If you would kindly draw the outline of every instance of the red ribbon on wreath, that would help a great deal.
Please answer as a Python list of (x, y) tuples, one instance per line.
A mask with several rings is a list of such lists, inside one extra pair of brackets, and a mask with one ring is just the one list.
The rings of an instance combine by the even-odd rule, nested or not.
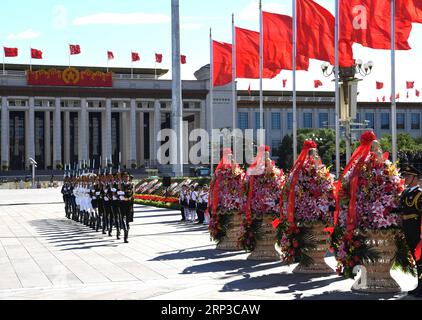
[(338, 225), (339, 220), (340, 206), (340, 196), (342, 192), (342, 181), (347, 172), (355, 165), (350, 177), (350, 200), (348, 210), (346, 225), (348, 232), (352, 232), (357, 226), (356, 215), (356, 200), (358, 188), (358, 179), (363, 166), (365, 161), (371, 150), (372, 142), (377, 139), (375, 135), (372, 131), (368, 131), (363, 133), (360, 140), (360, 146), (356, 149), (351, 158), (348, 164), (343, 172), (340, 176), (337, 184), (335, 198), (336, 196), (336, 209), (334, 213), (334, 228)]
[(421, 223), (421, 240), (418, 244), (415, 250), (415, 254), (416, 262), (419, 262), (421, 260), (422, 254), (422, 221)]
[(294, 213), (295, 207), (295, 189), (298, 182), (300, 171), (302, 169), (305, 162), (309, 155), (309, 151), (312, 149), (316, 149), (317, 145), (314, 141), (310, 140), (305, 140), (303, 148), (295, 163), (291, 172), (291, 177), (292, 175), (290, 186), (288, 201), (287, 215), (287, 219), (291, 226), (295, 225)]
[[(258, 148), (258, 153), (253, 163), (249, 167), (247, 171), (247, 175), (249, 176), (249, 189), (247, 201), (246, 203), (245, 214), (247, 222), (250, 224), (252, 223), (252, 216), (251, 205), (253, 197), (254, 181), (254, 176), (264, 174), (265, 166), (265, 153), (270, 151), (270, 147), (265, 145)], [(262, 172), (260, 171), (261, 167), (263, 170)]]

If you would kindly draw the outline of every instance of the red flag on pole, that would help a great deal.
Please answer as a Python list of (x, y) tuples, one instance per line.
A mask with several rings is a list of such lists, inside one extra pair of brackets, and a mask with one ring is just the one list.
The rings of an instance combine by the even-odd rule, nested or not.
[(186, 64), (187, 62), (187, 57), (185, 55), (181, 55), (181, 64)]
[(396, 100), (400, 99), (400, 93), (397, 93), (396, 96)]
[(284, 79), (283, 82), (283, 88), (285, 88), (287, 83), (287, 79)]
[(396, 9), (398, 13), (398, 15), (415, 23), (422, 23), (422, 1), (418, 0), (399, 0), (397, 1), (396, 2)]
[(415, 93), (418, 98), (420, 95), (420, 91), (416, 89), (415, 88)]
[(4, 56), (7, 57), (17, 57), (18, 55), (18, 48), (12, 48), (4, 47)]
[[(334, 46), (335, 26), (335, 18), (328, 10), (311, 0), (301, 0), (297, 2), (297, 22), (298, 26), (297, 41), (297, 53), (310, 58), (329, 62), (335, 66), (335, 50)], [(340, 41), (339, 48), (339, 63), (341, 67), (351, 67), (354, 63), (352, 45), (351, 41)]]
[(107, 54), (108, 60), (113, 60), (114, 59), (114, 55), (112, 51), (108, 51)]
[(41, 50), (33, 49), (31, 47), (31, 58), (34, 59), (43, 59), (43, 52)]
[(251, 95), (251, 85), (249, 82), (248, 93), (250, 97)]
[(155, 55), (156, 63), (162, 63), (163, 56), (162, 54), (158, 54), (156, 53)]
[(232, 82), (232, 44), (225, 43), (213, 41), (213, 86), (223, 86), (228, 84)]
[[(342, 29), (340, 33), (340, 41), (350, 41), (358, 43), (365, 47), (376, 49), (391, 49), (391, 2), (384, 0), (341, 0), (340, 7), (340, 25)], [(395, 42), (396, 50), (407, 50), (411, 49), (409, 45), (408, 41), (412, 27), (411, 21), (402, 18), (397, 14), (395, 18), (396, 28)], [(400, 11), (396, 10), (397, 13)]]
[(140, 57), (139, 53), (133, 52), (132, 53), (132, 62), (140, 61)]
[[(237, 27), (235, 28), (236, 46), (236, 69), (237, 77), (239, 78), (260, 79), (259, 65), (260, 41), (260, 36), (258, 32), (257, 32)], [(273, 78), (279, 74), (281, 70), (279, 68), (273, 69), (266, 68), (264, 64), (263, 73), (263, 78), (269, 79)]]
[[(264, 57), (264, 67), (274, 70), (293, 70), (292, 61), (292, 28), (293, 22), (290, 16), (283, 15), (266, 12), (263, 12), (263, 21), (264, 43), (263, 53)], [(309, 58), (298, 54), (296, 64), (296, 70), (308, 70), (309, 66)]]
[(320, 88), (318, 87), (323, 86), (323, 83), (319, 80), (314, 80), (314, 87), (316, 88)]
[(414, 87), (414, 83), (416, 82), (412, 81), (407, 81), (406, 84), (407, 89), (413, 89)]
[(376, 89), (379, 90), (384, 88), (384, 83), (382, 82), (376, 82)]
[(381, 102), (380, 101), (379, 97), (377, 97), (377, 103)]
[(70, 54), (73, 55), (77, 55), (81, 53), (80, 45), (71, 45), (73, 44), (69, 45), (70, 47)]

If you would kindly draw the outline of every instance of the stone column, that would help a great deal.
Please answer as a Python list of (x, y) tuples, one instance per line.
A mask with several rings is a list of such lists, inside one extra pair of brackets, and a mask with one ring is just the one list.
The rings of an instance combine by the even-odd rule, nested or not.
[(53, 130), (54, 130), (53, 139), (53, 169), (56, 169), (58, 165), (62, 164), (62, 158), (61, 153), (62, 155), (61, 136), (61, 99), (56, 97), (55, 102), (55, 106)]
[(26, 114), (27, 115), (26, 124), (26, 134), (25, 132), (26, 140), (26, 148), (25, 146), (26, 153), (25, 151), (26, 157), (25, 162), (27, 167), (29, 168), (30, 167), (30, 163), (29, 158), (31, 158), (35, 160), (35, 100), (32, 96), (29, 99), (29, 109)]
[(87, 103), (86, 99), (82, 99), (81, 102), (81, 108), (79, 120), (79, 161), (88, 161), (88, 143), (87, 138), (88, 120)]
[(0, 170), (3, 170), (3, 166), (8, 168), (10, 164), (9, 163), (10, 159), (9, 156), (10, 152), (9, 147), (9, 113), (8, 102), (6, 97), (2, 97), (1, 102), (1, 142), (2, 146), (1, 151), (1, 165)]
[(200, 129), (206, 130), (208, 129), (207, 122), (207, 113), (206, 115), (207, 110), (206, 106), (206, 102), (204, 99), (200, 104)]
[(130, 141), (129, 146), (129, 151), (128, 168), (131, 169), (132, 165), (136, 165), (137, 163), (137, 155), (136, 134), (136, 101), (133, 99), (131, 99), (130, 104), (130, 110), (129, 137)]
[(140, 164), (143, 165), (144, 165), (145, 161), (145, 157), (144, 150), (145, 143), (144, 138), (145, 140), (144, 132), (145, 128), (144, 127), (144, 113), (143, 111), (139, 113), (139, 126), (138, 145), (139, 149), (138, 151)]
[(155, 100), (154, 107), (154, 133), (152, 138), (153, 142), (153, 151), (151, 155), (151, 159), (153, 160), (157, 160), (157, 153), (160, 146), (159, 137), (159, 133), (161, 130), (161, 105), (159, 100)]
[(103, 146), (102, 151), (103, 165), (105, 168), (107, 164), (106, 161), (106, 157), (111, 163), (110, 156), (112, 149), (111, 127), (112, 119), (112, 104), (111, 99), (107, 99), (106, 102), (105, 117), (105, 121), (103, 125)]
[(45, 165), (46, 169), (50, 166), (52, 165), (51, 158), (51, 142), (50, 135), (51, 137), (50, 124), (50, 111), (46, 111), (44, 114), (45, 132), (44, 140), (45, 144)]
[(70, 162), (70, 112), (66, 111), (65, 113), (64, 111), (64, 159), (65, 157), (64, 162), (67, 164), (71, 163)]

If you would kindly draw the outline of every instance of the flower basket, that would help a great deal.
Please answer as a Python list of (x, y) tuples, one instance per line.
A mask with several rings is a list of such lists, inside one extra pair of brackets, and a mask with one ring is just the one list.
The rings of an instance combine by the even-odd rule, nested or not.
[(237, 251), (241, 250), (238, 244), (238, 235), (240, 231), (241, 221), (241, 216), (239, 212), (234, 211), (232, 212), (227, 212), (226, 215), (228, 216), (226, 229), (225, 234), (217, 245), (216, 249), (226, 251)]
[(329, 238), (326, 231), (324, 231), (326, 226), (321, 222), (310, 224), (305, 225), (310, 237), (312, 239), (313, 245), (307, 248), (307, 249), (301, 257), (299, 265), (293, 270), (293, 273), (300, 274), (331, 274), (335, 272), (331, 267), (326, 264), (325, 260), (325, 256), (329, 247)]
[(374, 250), (377, 256), (373, 261), (363, 261), (361, 269), (361, 277), (353, 284), (352, 291), (363, 293), (396, 293), (401, 292), (401, 288), (391, 276), (390, 271), (392, 268), (394, 263), (396, 252), (396, 244), (395, 239), (397, 230), (391, 229), (389, 230), (367, 230), (363, 232), (363, 236), (367, 239), (365, 243)]
[(276, 231), (272, 225), (274, 218), (271, 214), (265, 214), (263, 217), (260, 229), (259, 230), (259, 235), (257, 236), (255, 248), (250, 254), (247, 258), (248, 260), (261, 261), (276, 261), (280, 259), (279, 255), (275, 248), (276, 236)]

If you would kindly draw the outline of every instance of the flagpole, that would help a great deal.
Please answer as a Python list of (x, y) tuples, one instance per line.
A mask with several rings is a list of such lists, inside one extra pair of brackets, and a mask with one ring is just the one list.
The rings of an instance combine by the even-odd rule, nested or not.
[(213, 160), (214, 148), (213, 131), (214, 121), (213, 114), (214, 110), (213, 106), (214, 86), (213, 84), (214, 80), (214, 68), (213, 64), (214, 60), (213, 43), (212, 32), (212, 28), (210, 28), (210, 89), (209, 93), (210, 105), (210, 125), (211, 147), (210, 162), (211, 170), (211, 175), (214, 176), (214, 164)]
[(155, 71), (155, 75), (154, 79), (157, 80), (157, 59), (155, 59), (155, 65), (154, 69)]
[(293, 37), (292, 42), (292, 51), (293, 49), (292, 55), (293, 87), (293, 161), (296, 161), (297, 157), (297, 104), (296, 81), (296, 62), (297, 40), (297, 11), (296, 0), (293, 0), (292, 9), (293, 7), (293, 22), (292, 33)]
[(30, 71), (32, 71), (32, 49), (30, 45)]
[(109, 71), (109, 57), (107, 57), (107, 74)]
[(335, 60), (335, 133), (336, 137), (335, 141), (336, 151), (336, 176), (339, 177), (340, 175), (340, 121), (339, 117), (340, 105), (339, 79), (339, 0), (335, 0)]
[(396, 78), (395, 61), (395, 0), (391, 0), (391, 59), (391, 84), (392, 106), (392, 158), (393, 162), (397, 162), (397, 124), (396, 103), (396, 91), (395, 82)]
[(237, 102), (236, 81), (236, 42), (235, 29), (235, 25), (234, 14), (232, 14), (232, 38), (233, 42), (232, 49), (232, 95), (233, 111), (232, 109), (233, 117), (233, 133), (236, 128), (236, 112)]
[(5, 75), (5, 50), (3, 45), (3, 75)]
[(260, 18), (260, 44), (259, 65), (260, 71), (259, 69), (260, 83), (260, 129), (260, 134), (259, 141), (261, 146), (265, 144), (265, 136), (263, 131), (264, 129), (264, 117), (263, 96), (263, 21), (262, 4), (262, 0), (260, 0), (259, 4)]
[(131, 63), (131, 79), (133, 79), (133, 58), (130, 60), (132, 60)]

